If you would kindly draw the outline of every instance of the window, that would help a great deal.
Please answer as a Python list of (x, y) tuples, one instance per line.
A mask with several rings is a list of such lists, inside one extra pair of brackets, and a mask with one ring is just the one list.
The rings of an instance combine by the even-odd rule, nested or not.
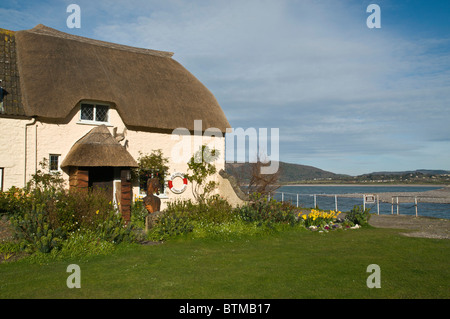
[(59, 170), (59, 161), (60, 155), (54, 154), (50, 154), (49, 157), (49, 168), (50, 172), (60, 171)]
[(108, 123), (109, 121), (109, 107), (108, 105), (92, 103), (82, 103), (80, 109), (80, 122), (95, 123)]

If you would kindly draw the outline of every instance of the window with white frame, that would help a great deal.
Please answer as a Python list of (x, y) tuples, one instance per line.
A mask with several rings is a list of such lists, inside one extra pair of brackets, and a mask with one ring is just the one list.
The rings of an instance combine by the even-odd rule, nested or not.
[(80, 108), (80, 122), (83, 123), (94, 123), (92, 124), (99, 123), (104, 124), (109, 122), (109, 105), (105, 104), (94, 103), (88, 102), (82, 102)]
[(49, 157), (49, 171), (51, 172), (55, 172), (59, 171), (59, 163), (60, 155), (58, 154), (50, 154)]

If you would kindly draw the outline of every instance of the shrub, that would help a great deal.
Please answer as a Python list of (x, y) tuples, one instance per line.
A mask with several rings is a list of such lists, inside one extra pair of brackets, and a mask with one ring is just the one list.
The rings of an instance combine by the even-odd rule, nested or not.
[(208, 178), (216, 173), (216, 168), (213, 162), (219, 157), (220, 153), (217, 149), (211, 149), (207, 146), (203, 145), (191, 158), (187, 164), (189, 173), (185, 176), (192, 184), (192, 191), (195, 198), (199, 203), (206, 200), (217, 186), (219, 184), (215, 181)]
[(150, 231), (148, 237), (154, 240), (164, 240), (179, 235), (190, 233), (196, 228), (206, 227), (210, 227), (232, 222), (236, 216), (233, 212), (232, 206), (224, 199), (217, 195), (204, 198), (202, 201), (195, 203), (190, 200), (180, 200), (168, 203), (167, 209), (164, 212), (156, 221), (154, 226)]
[(149, 214), (142, 200), (136, 200), (132, 203), (131, 210), (131, 222), (134, 226), (138, 228), (143, 229), (145, 228), (145, 220), (148, 214)]
[(12, 211), (10, 219), (14, 229), (14, 235), (24, 249), (31, 252), (49, 253), (54, 250), (59, 250), (63, 245), (63, 241), (67, 239), (68, 235), (80, 230), (84, 232), (91, 231), (102, 240), (117, 244), (123, 241), (134, 241), (131, 224), (127, 226), (107, 195), (103, 190), (94, 188), (87, 191), (67, 191), (61, 188), (61, 177), (38, 171), (24, 190), (12, 189), (6, 194), (1, 196), (4, 200), (0, 200), (3, 205), (5, 211)]
[(48, 216), (42, 204), (33, 207), (30, 211), (23, 214), (16, 214), (11, 217), (11, 223), (15, 231), (14, 237), (18, 240), (22, 248), (30, 250), (37, 250), (46, 253), (50, 252), (53, 248), (60, 248), (62, 241), (66, 236), (66, 234), (60, 227), (54, 227), (49, 221)]
[(224, 199), (218, 195), (214, 195), (194, 204), (191, 200), (182, 200), (173, 202), (169, 202), (165, 213), (175, 213), (188, 218), (193, 221), (215, 224), (219, 224), (233, 220), (235, 215), (232, 206)]
[(251, 195), (251, 201), (247, 204), (236, 209), (236, 213), (245, 221), (250, 222), (256, 222), (259, 226), (264, 225), (271, 227), (276, 223), (283, 223), (293, 225), (297, 223), (296, 214), (297, 208), (286, 202), (279, 202), (273, 199), (269, 201), (266, 197), (262, 197), (261, 194)]
[(8, 191), (0, 192), (0, 215), (12, 215), (24, 209), (31, 209), (32, 203), (30, 196), (24, 189), (17, 188), (12, 186)]
[(58, 192), (53, 200), (48, 201), (46, 205), (49, 216), (50, 219), (55, 226), (63, 228), (66, 232), (71, 232), (82, 228), (95, 230), (101, 222), (107, 219), (110, 213), (116, 210), (111, 200), (103, 190), (94, 188), (87, 191), (83, 191), (75, 190)]
[(354, 224), (357, 224), (361, 226), (367, 226), (371, 215), (370, 214), (370, 208), (365, 209), (361, 206), (359, 206), (355, 205), (352, 210), (348, 213), (346, 215), (345, 219), (350, 222)]
[(130, 224), (125, 226), (125, 221), (119, 213), (115, 211), (110, 211), (109, 214), (105, 220), (99, 223), (96, 229), (98, 233), (100, 238), (112, 243), (118, 244), (124, 241), (128, 242), (132, 242), (134, 239), (133, 226)]
[(165, 213), (157, 220), (155, 224), (151, 229), (148, 235), (149, 239), (158, 241), (165, 240), (172, 237), (188, 233), (192, 231), (194, 227), (190, 219), (186, 216), (179, 212), (172, 212), (168, 213)]

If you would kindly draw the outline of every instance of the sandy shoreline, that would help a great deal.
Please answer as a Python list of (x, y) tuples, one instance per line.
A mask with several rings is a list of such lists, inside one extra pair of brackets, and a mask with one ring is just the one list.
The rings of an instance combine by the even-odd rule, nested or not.
[[(435, 203), (450, 204), (450, 186), (439, 189), (421, 192), (394, 192), (374, 193), (374, 195), (378, 195), (380, 202), (386, 202), (391, 203), (392, 201), (397, 202), (397, 196), (399, 203), (414, 202), (416, 197), (418, 202), (427, 203)], [(360, 197), (361, 194), (354, 194), (343, 194), (337, 195), (340, 197)]]
[(337, 187), (335, 186), (352, 187), (439, 187), (444, 188), (450, 185), (440, 184), (291, 184), (287, 185), (281, 185), (281, 187), (300, 186), (330, 186)]
[[(398, 196), (398, 203), (403, 203), (414, 202), (415, 198), (417, 198), (418, 202), (427, 203), (435, 203), (450, 204), (450, 185), (404, 185), (400, 184), (396, 185), (386, 185), (348, 184), (344, 185), (340, 184), (329, 184), (325, 185), (321, 184), (298, 184), (296, 185), (288, 185), (291, 186), (358, 186), (356, 187), (365, 186), (380, 186), (378, 187), (387, 186), (411, 186), (409, 187), (415, 186), (419, 187), (424, 186), (439, 187), (443, 187), (438, 189), (421, 192), (379, 192), (381, 193), (374, 192), (370, 194), (377, 195), (380, 201), (390, 203), (391, 203), (393, 199), (396, 204)], [(361, 197), (364, 193), (349, 193), (345, 194), (337, 194), (338, 197), (356, 198)]]

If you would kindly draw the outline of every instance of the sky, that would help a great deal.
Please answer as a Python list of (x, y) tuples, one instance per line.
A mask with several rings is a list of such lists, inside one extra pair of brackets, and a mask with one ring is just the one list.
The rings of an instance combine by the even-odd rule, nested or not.
[[(174, 52), (174, 58), (193, 74), (214, 94), (233, 128), (279, 129), (279, 159), (285, 162), (309, 165), (336, 173), (356, 175), (378, 171), (397, 171), (421, 169), (450, 169), (450, 0), (396, 0), (345, 1), (327, 0), (145, 0), (92, 1), (78, 0), (15, 1), (9, 0), (0, 2), (0, 28), (17, 31), (32, 28), (39, 23), (68, 33), (131, 46)], [(80, 6), (80, 28), (69, 28), (67, 7), (73, 3)], [(378, 4), (381, 28), (369, 28), (366, 20), (375, 21), (367, 9), (370, 4)]]

